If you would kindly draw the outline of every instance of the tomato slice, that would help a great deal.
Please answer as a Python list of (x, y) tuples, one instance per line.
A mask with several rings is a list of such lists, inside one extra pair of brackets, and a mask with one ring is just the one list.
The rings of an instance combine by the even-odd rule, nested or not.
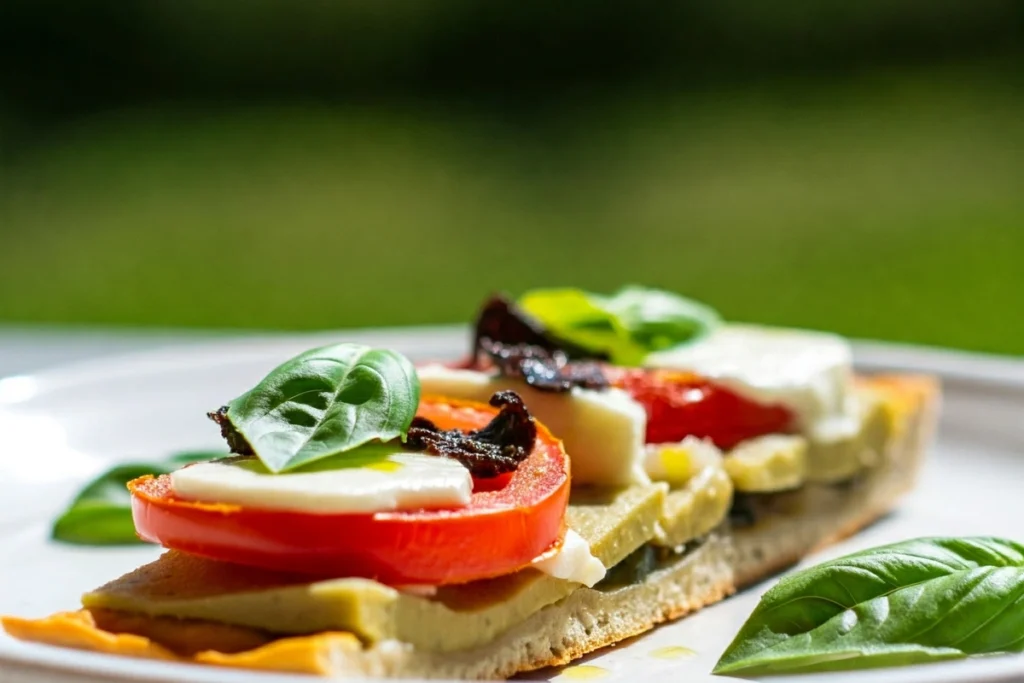
[[(506, 574), (524, 566), (559, 542), (569, 494), (569, 461), (559, 440), (540, 424), (534, 450), (514, 472), (496, 479), (476, 481), (469, 506), (450, 510), (384, 512), (372, 514), (312, 514), (187, 501), (173, 495), (169, 476), (143, 477), (129, 483), (135, 527), (140, 537), (173, 549), (218, 560), (278, 570), (333, 577), (354, 576), (372, 578), (391, 585), (459, 583)], [(422, 399), (418, 413), (444, 429), (477, 429), (488, 423), (498, 411), (484, 404), (429, 397)]]
[(610, 369), (608, 373), (613, 384), (628, 392), (645, 407), (648, 417), (646, 437), (647, 443), (662, 443), (677, 442), (688, 436), (711, 439), (719, 448), (728, 449), (747, 439), (773, 433), (783, 433), (792, 430), (794, 417), (791, 411), (780, 405), (766, 405), (747, 399), (728, 389), (692, 373), (667, 370), (628, 369)]

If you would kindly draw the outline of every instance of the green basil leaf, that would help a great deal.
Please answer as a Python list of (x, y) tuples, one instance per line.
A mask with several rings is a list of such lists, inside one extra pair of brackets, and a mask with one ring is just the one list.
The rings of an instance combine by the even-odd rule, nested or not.
[(623, 365), (639, 365), (648, 353), (690, 342), (704, 335), (720, 323), (720, 318), (714, 310), (698, 302), (661, 290), (629, 286), (609, 298), (575, 289), (548, 289), (534, 290), (523, 295), (518, 303), (526, 312), (535, 317), (555, 335), (594, 352), (607, 354), (613, 362)]
[(993, 538), (925, 538), (889, 545), (846, 556), (788, 576), (767, 592), (715, 667), (715, 673), (758, 675), (779, 672), (818, 671), (900, 665), (1024, 649), (1024, 545)]
[(130, 503), (121, 504), (98, 501), (87, 501), (72, 506), (57, 519), (52, 530), (53, 539), (66, 543), (80, 545), (122, 545), (142, 543), (136, 534), (131, 511)]
[(627, 286), (611, 297), (601, 299), (604, 308), (618, 318), (620, 326), (625, 329), (633, 340), (648, 352), (662, 350), (702, 337), (721, 322), (718, 313), (704, 304), (661, 290), (632, 286)]
[(136, 535), (131, 512), (131, 498), (126, 484), (133, 479), (149, 474), (166, 474), (185, 464), (225, 457), (225, 452), (195, 451), (175, 454), (162, 461), (147, 463), (129, 463), (116, 466), (92, 480), (80, 491), (72, 502), (54, 523), (51, 534), (55, 540), (73, 544), (96, 545), (113, 545), (141, 543)]
[(542, 289), (529, 292), (521, 297), (518, 303), (528, 313), (539, 320), (545, 327), (558, 337), (571, 341), (591, 351), (607, 353), (617, 362), (642, 360), (643, 350), (633, 343), (626, 329), (622, 327), (618, 318), (601, 307), (597, 297), (579, 289)]
[(311, 462), (347, 451), (374, 440), (386, 441), (405, 437), (419, 404), (419, 381), (412, 363), (399, 353), (355, 344), (338, 344), (305, 352), (277, 367), (254, 388), (227, 404), (226, 417), (234, 433), (227, 433), (228, 443), (235, 445), (239, 436), (271, 472), (283, 472)]

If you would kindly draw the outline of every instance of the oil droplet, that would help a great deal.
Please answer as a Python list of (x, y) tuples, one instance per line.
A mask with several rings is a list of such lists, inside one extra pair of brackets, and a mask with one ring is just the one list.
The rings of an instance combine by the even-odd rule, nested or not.
[(590, 665), (581, 665), (564, 668), (556, 679), (569, 680), (590, 680), (599, 679), (607, 676), (609, 672), (601, 667)]
[(689, 648), (682, 646), (666, 646), (654, 650), (650, 652), (650, 656), (661, 659), (677, 659), (688, 658), (696, 655), (696, 652)]
[(389, 460), (384, 460), (372, 463), (365, 465), (366, 468), (388, 473), (398, 471), (403, 467), (402, 463), (396, 462)]

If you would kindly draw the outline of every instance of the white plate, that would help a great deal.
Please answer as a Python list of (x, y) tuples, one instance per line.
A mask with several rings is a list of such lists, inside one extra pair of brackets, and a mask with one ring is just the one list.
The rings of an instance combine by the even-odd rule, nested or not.
[[(47, 541), (50, 522), (83, 481), (116, 461), (159, 457), (177, 449), (220, 447), (218, 432), (204, 413), (246, 389), (281, 360), (316, 344), (343, 339), (396, 348), (417, 360), (452, 356), (464, 349), (468, 338), (462, 329), (423, 329), (263, 338), (173, 348), (79, 364), (34, 375), (0, 380), (0, 613), (38, 616), (77, 606), (80, 593), (158, 556), (155, 548), (92, 549), (63, 546)], [(917, 536), (976, 534), (1023, 538), (1024, 498), (1024, 362), (864, 343), (857, 348), (858, 361), (864, 369), (907, 369), (937, 373), (945, 379), (945, 407), (940, 438), (918, 490), (890, 517), (808, 563), (865, 547)], [(708, 672), (771, 581), (729, 600), (628, 643), (587, 658), (587, 663), (608, 673), (602, 680), (726, 681)], [(41, 681), (123, 680), (270, 683), (310, 679), (126, 659), (17, 642), (0, 634), (0, 681)], [(982, 682), (1024, 679), (1024, 657), (1006, 656), (891, 670), (770, 679), (777, 682), (840, 683), (850, 680), (892, 683), (963, 681)], [(697, 653), (689, 658), (666, 660), (651, 656), (652, 650), (680, 645)]]

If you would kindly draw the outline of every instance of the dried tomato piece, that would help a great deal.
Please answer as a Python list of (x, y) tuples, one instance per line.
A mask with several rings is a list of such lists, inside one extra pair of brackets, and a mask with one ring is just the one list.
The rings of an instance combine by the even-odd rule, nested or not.
[(220, 427), (222, 436), (227, 442), (231, 453), (242, 455), (254, 455), (254, 451), (246, 439), (235, 428), (227, 416), (228, 406), (223, 406), (217, 410), (207, 413), (207, 417), (213, 421)]
[(524, 344), (510, 344), (483, 338), (480, 342), (480, 347), (490, 358), (492, 362), (501, 374), (508, 377), (521, 378), (529, 385), (541, 391), (554, 392), (568, 392), (575, 386), (592, 389), (603, 389), (609, 387), (609, 382), (599, 364), (591, 361), (570, 361), (562, 350), (549, 350), (539, 346)]
[(532, 452), (537, 433), (535, 421), (520, 397), (514, 391), (503, 391), (493, 395), (489, 402), (491, 406), (500, 408), (500, 412), (484, 428), (467, 432), (458, 429), (442, 430), (430, 420), (422, 417), (416, 417), (411, 424), (405, 444), (407, 448), (457, 460), (468, 469), (475, 478), (491, 478), (516, 470), (521, 462)]
[(481, 309), (476, 322), (473, 342), (471, 366), (479, 360), (483, 339), (510, 345), (524, 344), (552, 351), (562, 351), (571, 359), (607, 359), (607, 355), (592, 352), (571, 342), (557, 338), (540, 322), (524, 311), (506, 296), (498, 294), (490, 297)]

